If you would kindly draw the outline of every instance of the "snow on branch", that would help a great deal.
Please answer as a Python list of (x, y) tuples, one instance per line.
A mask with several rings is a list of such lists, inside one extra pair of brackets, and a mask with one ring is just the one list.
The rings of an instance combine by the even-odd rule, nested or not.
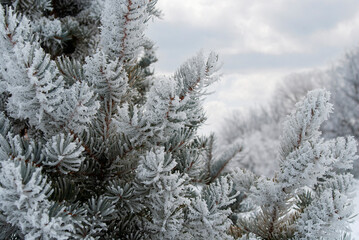
[(0, 210), (5, 217), (7, 222), (18, 227), (24, 235), (25, 239), (34, 239), (39, 238), (48, 239), (52, 238), (61, 239), (67, 239), (74, 231), (73, 223), (69, 217), (52, 217), (50, 212), (51, 202), (47, 199), (51, 192), (51, 188), (45, 177), (41, 173), (41, 168), (33, 168), (31, 164), (27, 164), (22, 161), (15, 162), (11, 160), (0, 161)]
[(322, 90), (314, 90), (309, 92), (306, 98), (296, 104), (296, 111), (291, 114), (287, 119), (284, 124), (283, 131), (281, 138), (281, 159), (283, 160), (294, 150), (298, 148), (301, 144), (307, 140), (312, 138), (316, 139), (320, 136), (319, 128), (324, 121), (328, 118), (329, 114), (332, 110), (332, 105), (329, 101), (330, 97), (330, 93), (326, 91)]
[(175, 132), (187, 127), (197, 128), (205, 120), (201, 97), (206, 94), (206, 87), (219, 79), (218, 71), (220, 67), (218, 60), (218, 56), (212, 52), (206, 58), (201, 51), (199, 54), (184, 63), (173, 77), (164, 77), (160, 78), (155, 81), (147, 94), (147, 100), (144, 105), (139, 108), (136, 106), (132, 107), (126, 103), (118, 109), (118, 113), (116, 119), (120, 131), (129, 137), (131, 141), (141, 144), (147, 141), (160, 142), (168, 140)]
[(0, 28), (1, 40), (0, 48), (2, 52), (11, 51), (13, 46), (18, 43), (22, 44), (24, 40), (30, 40), (32, 35), (32, 31), (30, 25), (30, 21), (25, 17), (18, 16), (12, 8), (8, 8), (5, 12), (4, 7), (0, 6)]
[(119, 58), (121, 61), (126, 62), (136, 59), (141, 50), (141, 46), (143, 45), (144, 37), (143, 33), (146, 27), (145, 23), (148, 17), (147, 7), (149, 0), (107, 0), (105, 3), (105, 7), (102, 14), (101, 23), (102, 21), (100, 48), (112, 59)]
[(92, 56), (86, 58), (86, 63), (84, 66), (84, 73), (89, 83), (91, 83), (94, 88), (96, 93), (103, 99), (110, 102), (120, 103), (127, 90), (128, 86), (128, 79), (125, 71), (122, 65), (116, 62), (117, 61), (108, 60), (106, 55), (101, 51), (99, 51)]
[(73, 139), (73, 136), (69, 135), (65, 136), (64, 134), (59, 134), (52, 137), (47, 143), (43, 152), (47, 159), (43, 163), (44, 165), (52, 167), (64, 174), (74, 171), (78, 171), (81, 165), (85, 158), (81, 155), (84, 150), (79, 141)]

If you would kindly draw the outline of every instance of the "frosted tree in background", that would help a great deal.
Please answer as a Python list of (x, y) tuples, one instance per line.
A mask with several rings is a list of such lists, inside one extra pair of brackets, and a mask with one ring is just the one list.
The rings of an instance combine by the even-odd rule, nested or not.
[[(359, 80), (358, 76), (359, 72), (359, 48), (355, 48), (351, 51), (347, 52), (343, 58), (330, 70), (330, 88), (333, 95), (333, 100), (335, 111), (332, 117), (324, 127), (323, 130), (325, 134), (328, 138), (340, 136), (352, 135), (357, 139), (359, 139), (359, 116), (358, 112), (359, 108)], [(354, 165), (353, 173), (357, 179), (359, 176), (359, 160)]]
[[(214, 136), (204, 137), (196, 136), (197, 129), (206, 120), (201, 102), (208, 86), (219, 79), (219, 60), (217, 54), (201, 52), (188, 60), (170, 77), (154, 77), (149, 66), (154, 60), (153, 45), (145, 36), (145, 30), (149, 19), (159, 14), (154, 0), (105, 0), (102, 7), (95, 8), (96, 0), (85, 6), (92, 8), (99, 18), (99, 29), (93, 43), (79, 55), (50, 51), (38, 22), (45, 5), (47, 10), (55, 9), (55, 4), (77, 1), (24, 1), (1, 2), (7, 7), (0, 7), (0, 77), (1, 110), (0, 117), (0, 239), (231, 239), (249, 236), (273, 239), (285, 236), (304, 238), (313, 233), (317, 237), (323, 227), (337, 236), (346, 231), (344, 226), (351, 212), (350, 191), (351, 175), (345, 173), (355, 158), (355, 142), (351, 139), (338, 139), (326, 142), (321, 139), (318, 129), (330, 110), (327, 93), (323, 91), (312, 92), (298, 107), (297, 113), (289, 118), (281, 142), (281, 171), (271, 180), (240, 170), (231, 174), (223, 174), (224, 170), (234, 156), (244, 149), (239, 141), (225, 146), (226, 151), (216, 154)], [(241, 214), (249, 209), (247, 202), (252, 202), (253, 214), (272, 218), (262, 223), (260, 218), (242, 218)], [(278, 212), (292, 206), (295, 215)], [(43, 15), (50, 21), (60, 13), (58, 8), (55, 15)], [(294, 215), (291, 225), (281, 224)], [(49, 30), (58, 29), (50, 24)], [(305, 225), (312, 220), (313, 225)]]
[[(277, 153), (276, 143), (278, 143), (279, 131), (277, 131), (283, 121), (285, 116), (291, 112), (297, 102), (310, 90), (320, 87), (324, 87), (328, 89), (332, 92), (334, 111), (331, 118), (322, 125), (323, 136), (328, 139), (341, 136), (354, 136), (358, 141), (359, 135), (359, 117), (358, 112), (359, 100), (359, 57), (359, 48), (355, 48), (348, 52), (331, 67), (321, 71), (311, 71), (302, 73), (292, 74), (286, 77), (277, 87), (273, 94), (269, 107), (262, 110), (253, 109), (245, 116), (239, 113), (233, 113), (232, 116), (228, 117), (220, 134), (225, 143), (232, 142), (236, 139), (240, 138), (244, 139), (243, 144), (243, 152), (249, 153), (244, 156), (236, 156), (237, 162), (231, 164), (247, 168), (257, 173), (269, 176), (273, 171), (273, 166), (277, 166), (275, 162), (262, 160), (265, 159), (274, 159), (271, 157)], [(359, 176), (359, 161), (355, 161), (352, 172), (357, 179)], [(267, 157), (261, 157), (263, 154), (258, 155), (257, 152), (262, 152), (263, 146), (267, 149)]]
[(225, 122), (220, 133), (220, 146), (229, 144), (233, 142), (238, 142), (242, 145), (243, 150), (235, 156), (228, 166), (229, 169), (239, 167), (249, 170), (259, 175), (271, 176), (275, 173), (278, 164), (275, 160), (277, 157), (277, 151), (279, 144), (280, 123), (275, 119), (267, 109), (263, 108), (256, 109), (250, 109), (245, 113), (239, 112), (233, 112), (231, 116), (225, 119)]
[(278, 154), (279, 142), (282, 126), (286, 116), (292, 112), (296, 103), (306, 96), (308, 91), (325, 86), (329, 82), (328, 75), (325, 71), (315, 71), (311, 71), (291, 74), (285, 77), (277, 86), (269, 102), (268, 106), (262, 106), (262, 108), (256, 108), (250, 109), (245, 112), (236, 111), (226, 118), (220, 133), (220, 139), (222, 144), (228, 144), (236, 141), (240, 141), (244, 150), (234, 158), (229, 167), (239, 167), (247, 169), (257, 174), (272, 177), (277, 170), (278, 164), (276, 160), (279, 156)]
[(357, 48), (352, 51), (348, 52), (343, 59), (341, 59), (331, 71), (331, 87), (334, 97), (334, 105), (337, 110), (333, 115), (333, 119), (327, 125), (325, 129), (329, 136), (352, 135), (358, 138), (359, 136), (359, 116), (358, 112), (359, 104), (359, 81), (358, 77), (359, 71), (359, 49)]
[(294, 73), (290, 74), (283, 79), (276, 87), (272, 96), (273, 96), (270, 103), (270, 110), (271, 114), (276, 121), (285, 121), (281, 120), (292, 112), (295, 108), (295, 104), (300, 101), (306, 96), (309, 91), (319, 88), (325, 88), (330, 82), (329, 78), (329, 74), (327, 70), (310, 70), (305, 72)]

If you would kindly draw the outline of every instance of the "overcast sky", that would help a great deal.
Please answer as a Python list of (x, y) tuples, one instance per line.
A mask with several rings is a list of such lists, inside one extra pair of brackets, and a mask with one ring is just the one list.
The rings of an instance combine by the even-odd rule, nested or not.
[(211, 88), (217, 91), (206, 99), (205, 108), (209, 118), (203, 132), (215, 131), (221, 124), (221, 119), (234, 109), (242, 109), (263, 104), (270, 96), (276, 83), (287, 74), (313, 68), (319, 68), (329, 66), (345, 52), (359, 44), (359, 0), (159, 0), (158, 6), (163, 12), (163, 19), (150, 24), (148, 31), (148, 36), (155, 41), (159, 60), (155, 67), (157, 73), (166, 74), (171, 74), (188, 58), (197, 53), (200, 49), (213, 50), (219, 53), (223, 63), (222, 71), (223, 75), (222, 80)]

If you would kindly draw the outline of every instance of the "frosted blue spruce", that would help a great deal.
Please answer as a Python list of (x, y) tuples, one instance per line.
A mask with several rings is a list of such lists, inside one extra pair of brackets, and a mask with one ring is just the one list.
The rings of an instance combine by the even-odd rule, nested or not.
[(349, 225), (354, 215), (354, 205), (351, 199), (353, 192), (353, 177), (348, 171), (353, 167), (353, 162), (359, 158), (356, 154), (357, 144), (353, 137), (342, 138), (342, 137), (326, 141), (321, 137), (320, 126), (325, 121), (332, 110), (332, 106), (329, 102), (329, 92), (322, 90), (315, 90), (308, 93), (305, 99), (296, 104), (296, 108), (285, 121), (280, 142), (280, 169), (273, 178), (259, 177), (245, 170), (238, 170), (233, 174), (236, 184), (236, 189), (245, 195), (242, 204), (247, 204), (247, 210), (238, 214), (238, 218), (236, 232), (244, 239), (327, 239), (333, 240), (338, 239), (350, 239), (348, 234), (350, 230)]
[[(100, 29), (95, 47), (88, 56), (65, 55), (57, 58), (46, 46), (43, 32), (38, 29), (39, 14), (46, 23), (40, 10), (44, 7), (55, 8), (51, 1), (39, 1), (37, 15), (23, 11), (28, 1), (19, 1), (18, 5), (0, 9), (0, 46), (2, 58), (0, 65), (1, 74), (0, 157), (0, 239), (185, 239), (210, 238), (231, 239), (227, 231), (232, 223), (229, 217), (232, 211), (227, 207), (234, 202), (236, 196), (231, 178), (220, 176), (218, 169), (211, 170), (213, 159), (208, 158), (210, 140), (196, 136), (196, 131), (205, 119), (202, 102), (206, 87), (218, 79), (219, 60), (215, 53), (205, 54), (201, 53), (190, 59), (171, 77), (153, 78), (144, 61), (154, 61), (151, 44), (144, 34), (149, 19), (158, 15), (159, 11), (155, 8), (155, 1), (127, 1), (109, 0), (104, 3), (100, 19)], [(55, 33), (58, 28), (53, 21), (45, 26)], [(219, 166), (224, 159), (217, 158)]]
[[(227, 151), (217, 155), (213, 153), (214, 137), (200, 137), (195, 134), (205, 119), (202, 102), (208, 86), (219, 79), (219, 59), (216, 53), (205, 54), (201, 52), (187, 61), (171, 77), (154, 77), (149, 67), (155, 60), (152, 43), (144, 36), (148, 21), (159, 14), (154, 0), (122, 0), (86, 1), (90, 7), (81, 10), (74, 8), (67, 19), (74, 21), (86, 16), (98, 18), (99, 31), (81, 54), (68, 54), (52, 41), (65, 25), (60, 12), (52, 16), (45, 11), (59, 11), (57, 1), (37, 1), (25, 0), (7, 3), (0, 10), (0, 95), (0, 239), (230, 239), (252, 237), (267, 239), (279, 239), (281, 235), (304, 240), (309, 234), (320, 234), (323, 225), (331, 236), (340, 236), (344, 231), (351, 208), (349, 197), (351, 178), (344, 170), (350, 168), (355, 155), (355, 144), (350, 138), (323, 142), (317, 129), (330, 110), (326, 92), (319, 91), (309, 94), (307, 100), (298, 105), (298, 113), (289, 118), (282, 140), (282, 169), (272, 181), (241, 171), (224, 175), (225, 167), (235, 154), (242, 150), (242, 146), (235, 144), (226, 147)], [(292, 204), (294, 213), (274, 215), (275, 232), (261, 233), (256, 231), (264, 224), (257, 221), (263, 218), (242, 218), (243, 204), (249, 200), (254, 204), (253, 213), (265, 217)], [(298, 171), (305, 172), (306, 179), (302, 179)], [(62, 3), (78, 3), (83, 2), (67, 0)], [(313, 156), (320, 159), (313, 163)], [(329, 212), (333, 217), (324, 218)], [(305, 225), (309, 220), (314, 224)]]

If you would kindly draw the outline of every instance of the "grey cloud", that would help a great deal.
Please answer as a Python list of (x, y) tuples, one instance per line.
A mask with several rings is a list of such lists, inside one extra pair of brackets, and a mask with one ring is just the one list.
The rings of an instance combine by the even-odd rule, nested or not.
[(149, 28), (148, 35), (150, 39), (154, 40), (158, 48), (157, 53), (159, 60), (158, 66), (160, 66), (160, 70), (167, 72), (170, 71), (172, 72), (180, 66), (185, 60), (194, 55), (201, 49), (210, 50), (215, 50), (220, 48), (220, 44), (224, 43), (231, 38), (226, 32), (221, 32), (216, 29), (209, 30), (187, 25), (177, 24), (167, 24), (164, 22), (156, 22)]
[(359, 11), (359, 2), (356, 0), (344, 0), (340, 1), (336, 0), (319, 0), (315, 1), (311, 0), (306, 0), (296, 1), (290, 0), (288, 1), (283, 1), (281, 5), (276, 9), (274, 4), (271, 11), (262, 10), (266, 20), (273, 26), (279, 30), (297, 36), (310, 34), (317, 31), (333, 28), (339, 22), (350, 19)]
[(224, 63), (224, 67), (226, 71), (231, 72), (245, 72), (259, 70), (280, 69), (299, 68), (297, 69), (306, 68), (311, 68), (320, 67), (332, 60), (336, 59), (340, 55), (342, 54), (342, 49), (339, 47), (328, 47), (324, 48), (318, 48), (312, 52), (306, 53), (289, 53), (277, 55), (275, 54), (251, 53), (246, 53), (234, 55), (223, 55), (222, 58)]
[[(310, 33), (324, 29), (330, 29), (341, 21), (352, 18), (359, 8), (359, 2), (355, 0), (281, 0), (277, 1), (255, 1), (246, 9), (238, 9), (246, 7), (241, 0), (236, 6), (236, 1), (226, 1), (233, 5), (232, 12), (222, 14), (224, 18), (219, 18), (220, 22), (212, 27), (200, 22), (191, 23), (182, 19), (166, 21), (166, 17), (152, 24), (149, 29), (149, 37), (155, 41), (158, 48), (159, 61), (156, 65), (157, 70), (161, 72), (173, 72), (188, 58), (192, 56), (201, 49), (219, 51), (224, 63), (224, 72), (245, 72), (258, 70), (279, 69), (298, 69), (322, 66), (333, 60), (349, 47), (338, 44), (326, 44), (325, 40), (319, 42), (312, 39)], [(276, 30), (275, 34), (284, 34), (279, 39), (275, 36), (261, 39), (256, 43), (255, 34), (250, 39), (254, 41), (250, 49), (235, 49), (249, 42), (246, 36), (251, 33), (241, 31), (235, 23), (237, 19), (243, 19), (242, 11), (246, 20), (250, 15), (257, 23), (263, 21), (264, 26), (267, 25)], [(273, 43), (280, 48), (282, 43), (275, 41), (283, 38), (284, 43), (287, 36), (289, 42), (295, 39), (295, 44), (299, 44), (303, 49), (299, 51), (280, 51), (276, 53), (258, 51), (255, 44)], [(190, 12), (186, 11), (186, 16), (190, 16)], [(221, 49), (234, 51), (225, 51), (221, 53)], [(246, 28), (246, 31), (251, 31), (251, 28)], [(330, 40), (335, 43), (335, 38)], [(180, 1), (178, 7), (182, 7)]]
[(157, 52), (159, 59), (157, 66), (159, 71), (169, 72), (173, 72), (187, 59), (195, 54), (201, 49), (219, 51), (220, 56), (224, 64), (224, 70), (229, 72), (244, 71), (248, 71), (256, 69), (287, 68), (304, 68), (320, 66), (328, 59), (332, 59), (339, 55), (342, 51), (341, 47), (333, 47), (317, 48), (310, 52), (306, 52), (277, 54), (268, 54), (255, 52), (251, 52), (236, 54), (231, 54), (221, 53), (220, 48), (227, 45), (230, 45), (231, 41), (235, 41), (235, 39), (231, 39), (228, 34), (221, 32), (204, 30), (189, 26), (175, 25), (159, 24), (156, 26), (151, 27), (150, 37), (155, 40), (158, 50)]

